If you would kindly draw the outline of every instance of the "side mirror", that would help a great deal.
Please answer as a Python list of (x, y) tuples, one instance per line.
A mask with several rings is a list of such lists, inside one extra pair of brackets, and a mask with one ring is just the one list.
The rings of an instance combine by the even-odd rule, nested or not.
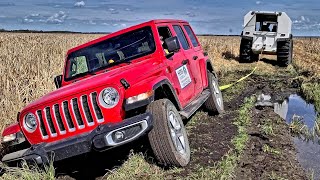
[(180, 50), (180, 44), (177, 37), (175, 36), (173, 37), (172, 37), (165, 39), (165, 44), (168, 49), (169, 53), (172, 53), (177, 51)]
[(54, 80), (55, 85), (58, 90), (62, 85), (62, 75), (59, 75), (55, 77)]

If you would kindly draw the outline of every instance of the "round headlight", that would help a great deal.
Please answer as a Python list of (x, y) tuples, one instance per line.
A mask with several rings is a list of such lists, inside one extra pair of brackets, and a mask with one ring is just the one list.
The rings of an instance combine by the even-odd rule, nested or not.
[(105, 89), (100, 93), (100, 99), (99, 97), (100, 102), (103, 106), (103, 107), (107, 108), (111, 108), (115, 107), (118, 103), (120, 98), (119, 95), (119, 93), (115, 88), (109, 87)]
[(30, 113), (28, 113), (25, 117), (24, 123), (25, 127), (29, 132), (33, 132), (36, 128), (38, 124), (36, 118), (34, 114)]

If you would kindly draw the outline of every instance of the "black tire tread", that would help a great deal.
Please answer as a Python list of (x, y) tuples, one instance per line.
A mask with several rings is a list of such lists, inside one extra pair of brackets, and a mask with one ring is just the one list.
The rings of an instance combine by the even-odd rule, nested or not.
[(154, 120), (154, 128), (150, 131), (148, 135), (149, 141), (153, 151), (154, 151), (154, 154), (161, 165), (168, 166), (181, 166), (179, 162), (177, 160), (174, 153), (173, 153), (171, 145), (170, 147), (171, 139), (169, 132), (170, 133), (168, 128), (170, 128), (164, 123), (167, 123), (166, 104), (171, 103), (173, 107), (174, 105), (167, 99), (161, 99), (153, 102), (147, 107), (147, 111), (151, 112), (153, 116)]
[(291, 38), (290, 40), (284, 41), (279, 41), (277, 44), (277, 57), (278, 65), (284, 67), (288, 66), (292, 61), (293, 46), (293, 42)]
[[(223, 113), (218, 111), (220, 110), (218, 110), (214, 101), (214, 97), (211, 97), (214, 95), (210, 95), (210, 97), (205, 101), (204, 106), (206, 109), (212, 112), (219, 113)], [(208, 77), (208, 85), (210, 89), (211, 80), (212, 78), (210, 77), (215, 76), (209, 71), (207, 71)], [(211, 94), (212, 93), (211, 91), (213, 90), (210, 90)]]
[(239, 62), (242, 63), (250, 63), (257, 60), (257, 56), (252, 52), (252, 40), (245, 39), (241, 39), (240, 50)]

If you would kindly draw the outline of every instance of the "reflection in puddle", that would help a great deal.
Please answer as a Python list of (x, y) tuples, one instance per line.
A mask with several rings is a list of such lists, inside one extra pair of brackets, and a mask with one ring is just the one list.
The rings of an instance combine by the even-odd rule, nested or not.
[[(280, 104), (275, 102), (274, 108), (274, 112), (284, 119), (285, 119), (287, 123), (291, 124), (293, 119), (301, 118), (303, 124), (311, 131), (313, 131), (316, 124), (317, 116), (319, 115), (316, 111), (314, 105), (307, 103), (304, 99), (297, 95), (292, 95)], [(314, 179), (320, 179), (320, 144), (309, 141), (304, 141), (298, 138), (295, 138), (294, 141), (296, 147), (298, 151), (298, 159), (303, 168), (307, 170), (314, 170)], [(304, 138), (307, 139), (309, 138)]]

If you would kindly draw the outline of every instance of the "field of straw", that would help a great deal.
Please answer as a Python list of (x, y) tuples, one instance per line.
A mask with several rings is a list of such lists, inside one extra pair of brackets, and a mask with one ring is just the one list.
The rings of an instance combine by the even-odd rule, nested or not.
[[(55, 89), (53, 81), (53, 77), (62, 73), (64, 60), (67, 50), (88, 41), (102, 36), (103, 35), (69, 34), (44, 34), (30, 33), (26, 34), (22, 33), (0, 33), (0, 124), (1, 133), (5, 127), (11, 123), (16, 121), (16, 114), (26, 105), (36, 99)], [(319, 83), (320, 75), (320, 39), (295, 39), (294, 44), (294, 65), (287, 68), (294, 68), (298, 73), (302, 80), (302, 90), (309, 99), (315, 101), (319, 108), (320, 87)], [(237, 71), (247, 71), (252, 69), (257, 63), (247, 64), (239, 64), (237, 60), (239, 53), (240, 37), (199, 37), (203, 47), (208, 53), (216, 68), (221, 80), (228, 72)], [(278, 67), (271, 64), (260, 61), (256, 73), (260, 74), (273, 75), (278, 72)]]
[[(54, 76), (62, 73), (64, 60), (67, 50), (90, 40), (103, 36), (104, 35), (66, 34), (44, 34), (2, 33), (0, 35), (0, 102), (0, 130), (2, 131), (5, 126), (15, 121), (17, 112), (21, 110), (25, 105), (34, 100), (55, 89), (53, 81)], [(236, 37), (200, 37), (201, 44), (208, 53), (222, 79), (225, 73), (231, 71), (238, 71), (251, 69), (256, 64), (239, 64), (236, 60), (239, 53), (240, 38)], [(294, 51), (294, 65), (300, 73), (307, 75), (309, 79), (319, 79), (320, 73), (320, 39), (296, 39)], [(277, 71), (277, 67), (259, 61), (257, 73), (263, 72), (270, 73)]]

